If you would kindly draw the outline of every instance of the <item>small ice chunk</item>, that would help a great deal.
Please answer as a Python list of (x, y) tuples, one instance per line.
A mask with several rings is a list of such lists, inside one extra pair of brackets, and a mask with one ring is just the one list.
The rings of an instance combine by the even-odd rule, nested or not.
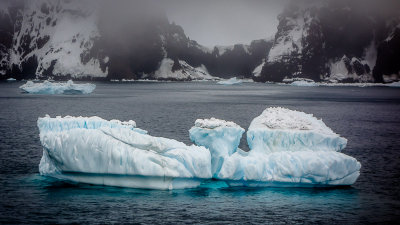
[(227, 85), (241, 84), (243, 81), (239, 79), (238, 79), (235, 77), (231, 78), (227, 80), (224, 80), (217, 82), (218, 84)]
[(71, 80), (70, 80), (65, 83), (53, 83), (49, 81), (45, 81), (42, 83), (35, 83), (31, 81), (27, 81), (27, 83), (21, 86), (19, 88), (28, 93), (37, 94), (88, 94), (92, 92), (96, 87), (96, 85), (88, 83), (84, 84), (76, 84)]
[(303, 81), (295, 81), (293, 82), (289, 85), (294, 86), (301, 86), (305, 87), (318, 86), (317, 83), (313, 82)]
[(399, 82), (394, 82), (386, 85), (389, 87), (400, 87), (400, 80)]

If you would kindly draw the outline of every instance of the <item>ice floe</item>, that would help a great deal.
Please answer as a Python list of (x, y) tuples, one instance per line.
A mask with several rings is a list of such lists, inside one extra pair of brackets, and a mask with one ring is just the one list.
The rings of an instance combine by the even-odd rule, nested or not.
[(36, 83), (32, 81), (27, 81), (27, 83), (19, 87), (25, 92), (35, 94), (88, 94), (92, 92), (96, 87), (96, 85), (88, 83), (84, 84), (76, 84), (71, 80), (70, 80), (65, 83), (59, 83), (55, 82), (45, 81), (41, 83)]

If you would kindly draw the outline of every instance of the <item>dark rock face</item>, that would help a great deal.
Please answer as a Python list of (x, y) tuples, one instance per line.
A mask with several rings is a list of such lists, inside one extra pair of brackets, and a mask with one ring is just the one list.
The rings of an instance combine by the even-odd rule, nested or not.
[(374, 77), (377, 82), (384, 82), (396, 81), (400, 79), (400, 27), (398, 26), (393, 29), (393, 30), (385, 40), (380, 44), (378, 48), (378, 52), (376, 64), (373, 70)]
[[(388, 46), (382, 41), (387, 35), (388, 28), (384, 26), (385, 20), (375, 15), (359, 10), (361, 2), (337, 1), (292, 1), (278, 17), (279, 23), (273, 46), (267, 57), (266, 62), (260, 76), (254, 78), (260, 81), (281, 81), (285, 78), (294, 78), (299, 77), (312, 79), (316, 81), (322, 81), (327, 80), (343, 82), (382, 82), (382, 73), (380, 67), (385, 67), (393, 73), (397, 73), (396, 69), (388, 67), (382, 64), (389, 55), (395, 58), (399, 51), (394, 49), (391, 54), (380, 45)], [(393, 39), (391, 47), (395, 49), (397, 39)], [(372, 70), (377, 62), (377, 69)], [(378, 56), (375, 54), (378, 47)]]
[(11, 49), (13, 45), (14, 25), (17, 18), (17, 12), (18, 8), (19, 8), (17, 4), (13, 5), (9, 4), (11, 5), (7, 8), (3, 9), (0, 8), (0, 76), (2, 75), (6, 75), (7, 71), (9, 70), (10, 58), (10, 54), (9, 50)]
[(268, 52), (272, 45), (272, 41), (262, 40), (255, 40), (250, 43), (250, 45), (236, 44), (238, 45), (223, 47), (226, 48), (222, 53), (216, 46), (213, 51), (215, 58), (212, 65), (207, 66), (211, 74), (215, 74), (219, 77), (228, 78), (235, 76), (247, 78), (251, 78), (253, 70), (259, 65), (260, 65)]

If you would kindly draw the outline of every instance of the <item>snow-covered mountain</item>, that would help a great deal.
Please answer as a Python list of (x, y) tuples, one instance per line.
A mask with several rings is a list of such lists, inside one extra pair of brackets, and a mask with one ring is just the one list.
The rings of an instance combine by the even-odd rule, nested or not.
[(278, 17), (279, 23), (278, 28), (272, 48), (267, 54), (261, 73), (256, 73), (254, 79), (260, 81), (280, 81), (292, 78), (308, 78), (317, 81), (348, 82), (382, 82), (384, 74), (399, 78), (400, 59), (399, 55), (400, 51), (398, 41), (400, 20), (395, 20), (392, 24), (387, 24), (387, 18), (382, 18), (362, 9), (363, 1), (355, 1), (329, 0), (325, 1), (311, 0), (291, 1)]
[(362, 5), (362, 0), (349, 1), (345, 0), (293, 0), (278, 17), (279, 23), (276, 35), (273, 40), (256, 40), (247, 45), (219, 46), (209, 49), (188, 38), (181, 26), (169, 22), (164, 12), (155, 1), (125, 0), (110, 1), (106, 0), (93, 1), (87, 0), (1, 0), (0, 5), (0, 81), (12, 77), (19, 79), (99, 79), (104, 80), (125, 79), (191, 80), (239, 77), (252, 78), (257, 81), (280, 81), (293, 78), (308, 78), (317, 81), (348, 82), (386, 82), (400, 80), (400, 18), (392, 15), (384, 16), (368, 12)]
[(186, 36), (182, 27), (169, 22), (164, 12), (152, 1), (128, 1), (120, 0), (116, 4), (110, 1), (44, 0), (29, 1), (25, 0), (3, 0), (0, 6), (0, 78), (5, 79), (12, 76), (18, 79), (34, 78), (45, 79), (49, 78), (58, 79), (157, 79), (178, 80), (211, 79), (217, 76), (226, 78), (236, 76), (251, 77), (253, 69), (261, 62), (268, 47), (267, 42), (263, 40), (255, 41), (249, 45), (236, 45), (226, 52), (215, 52), (200, 45)]
[(172, 70), (165, 74), (161, 78), (183, 80), (211, 78), (206, 69), (195, 69), (206, 67), (191, 55), (212, 55), (195, 42), (188, 39), (179, 26), (169, 23), (164, 13), (149, 3), (143, 3), (135, 5), (135, 1), (119, 1), (117, 5), (107, 1), (98, 1), (36, 0), (34, 1), (2, 1), (0, 8), (1, 29), (0, 50), (0, 73), (3, 79), (12, 76), (21, 79), (25, 78), (84, 79), (120, 79), (159, 78), (159, 71), (166, 71), (165, 62), (171, 59), (174, 63)]
[(88, 77), (106, 77), (108, 70), (107, 63), (109, 59), (106, 55), (97, 54), (95, 58), (90, 55), (94, 47), (96, 41), (101, 37), (96, 23), (97, 19), (96, 9), (93, 5), (83, 1), (80, 5), (70, 1), (57, 1), (43, 0), (41, 1), (3, 1), (1, 7), (2, 11), (1, 18), (2, 21), (6, 20), (9, 25), (7, 36), (11, 41), (2, 42), (2, 49), (1, 53), (2, 67), (3, 74), (11, 74), (17, 78), (44, 78), (49, 76), (60, 77), (66, 76), (75, 78)]

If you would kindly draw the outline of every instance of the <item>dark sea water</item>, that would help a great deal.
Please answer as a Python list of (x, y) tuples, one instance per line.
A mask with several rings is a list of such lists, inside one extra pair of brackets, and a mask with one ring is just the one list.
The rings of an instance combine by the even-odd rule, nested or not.
[[(232, 224), (263, 223), (281, 224), (304, 223), (348, 224), (367, 223), (387, 223), (400, 222), (400, 88), (378, 87), (297, 87), (250, 83), (234, 86), (223, 86), (209, 82), (187, 83), (96, 83), (97, 89), (90, 95), (42, 95), (22, 94), (18, 88), (23, 82), (10, 83), (0, 83), (0, 223), (36, 224), (53, 223), (134, 223), (167, 224), (196, 223)], [(106, 119), (135, 120), (138, 127), (148, 130), (151, 135), (172, 138), (190, 144), (188, 131), (196, 119), (213, 117), (234, 121), (246, 129), (252, 120), (268, 106), (281, 106), (314, 114), (335, 131), (348, 139), (348, 146), (343, 152), (358, 159), (362, 165), (360, 178), (352, 187), (332, 189), (292, 188), (228, 188), (223, 182), (209, 181), (196, 189), (164, 191), (144, 190), (68, 183), (40, 176), (37, 171), (42, 152), (36, 122), (38, 117), (46, 115), (99, 116)], [(247, 149), (244, 138), (240, 147)]]

